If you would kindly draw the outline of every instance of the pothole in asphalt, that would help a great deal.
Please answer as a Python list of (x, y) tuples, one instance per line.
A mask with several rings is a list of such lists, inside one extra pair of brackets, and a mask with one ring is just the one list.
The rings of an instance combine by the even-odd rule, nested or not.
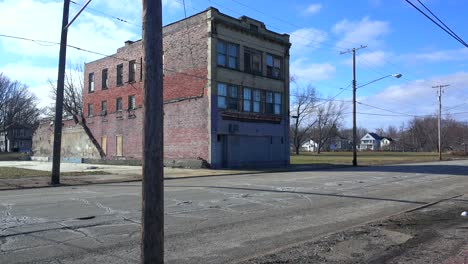
[(75, 218), (78, 220), (88, 220), (93, 219), (96, 217), (94, 216), (85, 216), (87, 217), (83, 217)]

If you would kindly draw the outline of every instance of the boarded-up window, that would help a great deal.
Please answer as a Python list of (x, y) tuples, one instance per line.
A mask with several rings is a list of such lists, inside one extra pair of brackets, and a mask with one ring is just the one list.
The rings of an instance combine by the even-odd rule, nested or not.
[(123, 139), (121, 135), (117, 135), (116, 138), (116, 156), (123, 156)]
[(106, 153), (107, 155), (107, 138), (106, 136), (102, 136), (101, 139), (101, 147), (105, 155)]

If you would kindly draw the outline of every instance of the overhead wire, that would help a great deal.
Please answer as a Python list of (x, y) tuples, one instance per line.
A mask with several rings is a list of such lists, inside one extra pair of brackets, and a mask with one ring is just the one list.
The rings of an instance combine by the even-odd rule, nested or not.
[[(412, 6), (427, 18), (433, 22), (436, 25), (448, 34), (453, 38), (463, 45), (463, 46), (468, 47), (468, 44), (459, 37), (456, 34), (452, 33), (450, 29), (447, 29), (442, 26), (432, 18), (428, 15), (422, 10), (415, 5), (410, 1), (409, 0), (405, 0), (406, 2)], [(418, 1), (418, 2), (422, 3), (419, 1)], [(424, 4), (423, 6), (425, 7)]]
[[(120, 18), (116, 16), (109, 14), (106, 13), (96, 9), (89, 7), (88, 6), (85, 10), (86, 12), (93, 11), (112, 18), (118, 21), (129, 24), (135, 26), (140, 27), (142, 27), (126, 19)], [(71, 3), (79, 6), (83, 6), (83, 4), (78, 3), (72, 0), (70, 0)]]

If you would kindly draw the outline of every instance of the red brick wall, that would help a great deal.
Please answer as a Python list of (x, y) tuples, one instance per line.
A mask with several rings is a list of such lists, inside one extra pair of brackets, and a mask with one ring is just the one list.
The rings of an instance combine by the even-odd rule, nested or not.
[[(209, 160), (208, 119), (209, 107), (207, 94), (208, 82), (207, 78), (208, 40), (206, 14), (203, 13), (167, 26), (163, 29), (164, 69), (164, 85), (163, 90), (165, 103), (164, 107), (165, 117), (164, 132), (165, 158), (173, 160), (190, 159), (202, 159)], [(88, 103), (92, 103), (94, 108), (94, 116), (87, 119), (90, 127), (99, 143), (102, 136), (107, 136), (107, 155), (109, 159), (116, 158), (116, 135), (123, 135), (123, 156), (127, 159), (138, 159), (142, 158), (143, 104), (143, 84), (140, 80), (142, 49), (142, 41), (121, 47), (115, 55), (92, 62), (85, 65), (84, 103), (84, 112), (88, 113)], [(137, 66), (134, 83), (128, 83), (129, 60), (136, 60)], [(129, 95), (136, 95), (136, 108), (131, 119), (127, 111)], [(101, 73), (103, 68), (108, 68), (108, 90), (102, 90), (101, 83)], [(117, 72), (117, 65), (123, 63), (123, 86), (116, 86)], [(88, 74), (94, 72), (95, 91), (88, 94)], [(123, 103), (123, 111), (121, 116), (116, 113), (116, 97), (122, 97)], [(102, 100), (107, 100), (107, 116), (100, 116)]]

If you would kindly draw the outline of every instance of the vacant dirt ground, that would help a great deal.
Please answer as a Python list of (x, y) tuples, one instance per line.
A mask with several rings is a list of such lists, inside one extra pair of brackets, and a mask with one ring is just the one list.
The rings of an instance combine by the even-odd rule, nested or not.
[(317, 240), (313, 240), (248, 260), (243, 260), (242, 264), (253, 263), (325, 263), (329, 264), (366, 263), (380, 264), (385, 263), (421, 263), (468, 264), (468, 217), (462, 217), (461, 212), (468, 210), (468, 199), (460, 198), (415, 211), (401, 214), (382, 220), (330, 235)]

